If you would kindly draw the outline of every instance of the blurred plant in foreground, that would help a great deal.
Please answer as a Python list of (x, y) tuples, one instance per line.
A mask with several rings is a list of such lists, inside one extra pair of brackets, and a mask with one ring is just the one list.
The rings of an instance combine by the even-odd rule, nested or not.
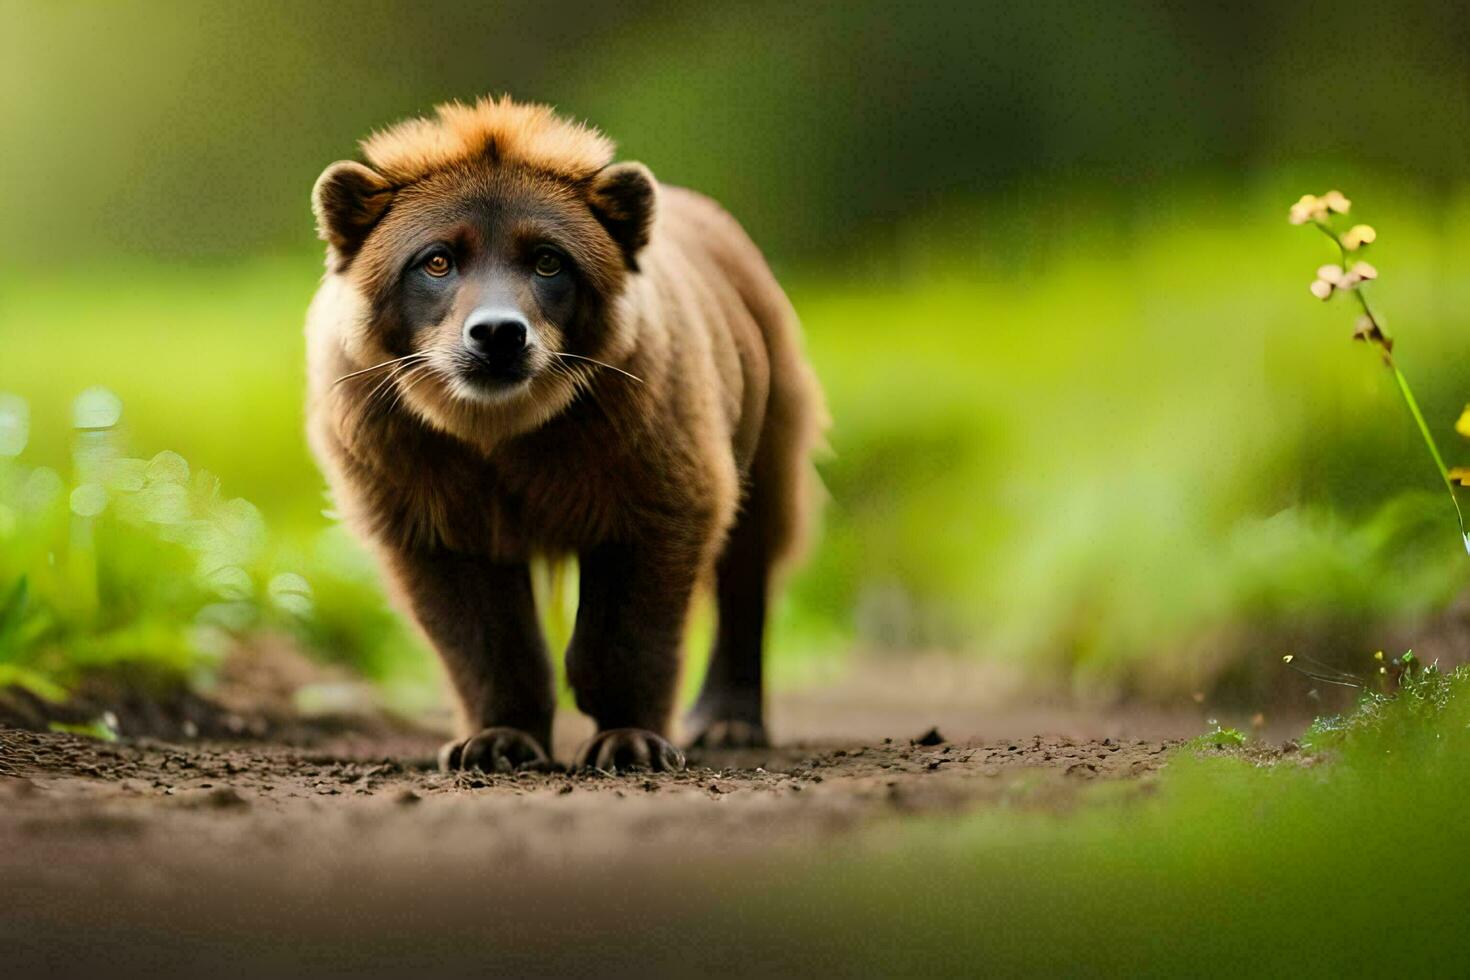
[[(1357, 224), (1340, 233), (1336, 227), (1336, 217), (1350, 212), (1351, 201), (1338, 191), (1332, 190), (1323, 195), (1304, 195), (1290, 208), (1289, 221), (1296, 225), (1310, 224), (1332, 240), (1338, 251), (1340, 262), (1321, 266), (1309, 288), (1312, 294), (1325, 302), (1336, 293), (1345, 292), (1354, 296), (1361, 311), (1353, 335), (1354, 339), (1377, 347), (1387, 368), (1393, 373), (1402, 397), (1413, 418), (1450, 497), (1464, 546), (1470, 553), (1470, 538), (1456, 492), (1456, 484), (1466, 485), (1470, 471), (1464, 468), (1448, 469), (1410, 386), (1393, 357), (1394, 341), (1370, 303), (1363, 285), (1379, 276), (1372, 263), (1353, 257), (1377, 241), (1377, 232), (1371, 225)], [(1463, 435), (1470, 429), (1470, 408), (1456, 427)]]
[(290, 627), (313, 612), (312, 590), (298, 573), (271, 570), (265, 560), (266, 532), (260, 512), (246, 500), (222, 496), (219, 479), (166, 450), (146, 460), (125, 455), (119, 433), (123, 404), (110, 390), (92, 387), (74, 401), (72, 471), (69, 480), (50, 467), (26, 465), (19, 460), (29, 438), (29, 409), (23, 398), (0, 394), (0, 686), (18, 685), (45, 699), (61, 699), (70, 683), (88, 670), (135, 662), (185, 677), (206, 670), (222, 655), (231, 637), (257, 628)]

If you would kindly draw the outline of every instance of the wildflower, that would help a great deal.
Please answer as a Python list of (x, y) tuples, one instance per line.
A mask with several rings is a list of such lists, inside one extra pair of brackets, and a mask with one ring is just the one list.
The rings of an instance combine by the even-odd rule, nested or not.
[(1345, 271), (1341, 265), (1335, 264), (1322, 265), (1317, 271), (1317, 278), (1309, 288), (1312, 293), (1320, 299), (1325, 300), (1330, 297), (1334, 289), (1347, 291), (1354, 289), (1362, 282), (1378, 278), (1377, 268), (1366, 262), (1358, 262)]
[(1342, 237), (1341, 241), (1344, 248), (1350, 251), (1355, 251), (1362, 246), (1373, 243), (1376, 239), (1376, 231), (1372, 226), (1364, 224), (1358, 224), (1349, 229)]
[(1332, 285), (1341, 290), (1353, 290), (1362, 282), (1378, 278), (1378, 273), (1375, 267), (1366, 262), (1357, 262), (1337, 279)]
[(1290, 210), (1289, 220), (1292, 224), (1299, 225), (1311, 222), (1321, 222), (1327, 220), (1329, 213), (1346, 214), (1351, 206), (1351, 201), (1337, 190), (1331, 190), (1320, 196), (1308, 194), (1302, 196)]
[(1384, 661), (1385, 657), (1384, 651), (1380, 650), (1374, 653), (1374, 659), (1378, 661)]
[[(1304, 195), (1289, 209), (1292, 224), (1312, 224), (1336, 244), (1342, 263), (1321, 266), (1309, 288), (1313, 295), (1324, 301), (1330, 299), (1335, 291), (1352, 291), (1361, 311), (1353, 333), (1354, 340), (1372, 344), (1379, 349), (1384, 364), (1395, 375), (1404, 403), (1418, 424), (1421, 435), (1438, 471), (1444, 479), (1464, 545), (1470, 552), (1470, 532), (1455, 491), (1455, 486), (1470, 487), (1470, 466), (1447, 468), (1407, 381), (1393, 359), (1394, 343), (1382, 327), (1365, 292), (1357, 289), (1360, 284), (1378, 278), (1378, 271), (1372, 264), (1358, 260), (1349, 266), (1350, 254), (1376, 241), (1376, 231), (1371, 225), (1359, 224), (1340, 234), (1334, 228), (1332, 215), (1349, 213), (1351, 202), (1335, 189), (1321, 196)], [(1456, 431), (1470, 439), (1470, 405), (1456, 423)], [(1283, 661), (1289, 665), (1292, 659), (1289, 654)]]
[(1341, 266), (1334, 264), (1320, 266), (1316, 273), (1317, 277), (1309, 287), (1311, 293), (1319, 299), (1325, 301), (1331, 297), (1334, 289), (1338, 287), (1344, 275), (1344, 271)]
[(1371, 341), (1380, 345), (1386, 350), (1391, 352), (1393, 348), (1393, 341), (1383, 333), (1376, 321), (1370, 315), (1362, 314), (1356, 322), (1353, 339), (1358, 341), (1367, 342)]
[(1291, 225), (1301, 225), (1311, 221), (1318, 221), (1325, 220), (1328, 212), (1326, 202), (1314, 195), (1308, 194), (1303, 196), (1291, 207), (1289, 218)]

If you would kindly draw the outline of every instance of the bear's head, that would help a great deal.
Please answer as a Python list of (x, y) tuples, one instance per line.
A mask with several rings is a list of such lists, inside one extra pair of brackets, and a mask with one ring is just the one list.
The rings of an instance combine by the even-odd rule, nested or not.
[(589, 381), (598, 361), (613, 365), (631, 349), (631, 328), (617, 305), (650, 237), (657, 195), (652, 175), (640, 163), (612, 163), (613, 145), (596, 131), (557, 116), (547, 107), (486, 98), (470, 106), (454, 103), (438, 107), (434, 118), (404, 121), (362, 142), (365, 163), (342, 161), (329, 166), (316, 183), (311, 199), (320, 235), (328, 244), (328, 278), (350, 293), (336, 330), (351, 361), (367, 372), (351, 380), (385, 404), (404, 405), (434, 426), (475, 443), (529, 430), (565, 408)]

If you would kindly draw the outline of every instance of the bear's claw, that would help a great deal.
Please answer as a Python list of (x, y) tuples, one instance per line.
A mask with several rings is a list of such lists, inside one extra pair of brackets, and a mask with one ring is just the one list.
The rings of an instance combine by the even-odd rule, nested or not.
[(546, 770), (552, 767), (551, 758), (534, 737), (518, 729), (507, 727), (489, 727), (465, 739), (450, 741), (441, 747), (438, 758), (440, 770), (445, 772), (476, 769), (488, 772), (508, 773), (517, 770)]
[(634, 769), (646, 769), (656, 771), (679, 771), (685, 767), (685, 755), (665, 738), (651, 731), (635, 728), (619, 728), (599, 732), (577, 752), (574, 768), (612, 771)]

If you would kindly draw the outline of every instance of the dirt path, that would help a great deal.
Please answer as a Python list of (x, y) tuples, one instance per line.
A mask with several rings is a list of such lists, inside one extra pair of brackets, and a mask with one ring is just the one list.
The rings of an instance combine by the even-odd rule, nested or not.
[[(1200, 731), (1192, 717), (1150, 717), (1121, 725), (1115, 718), (1049, 712), (970, 714), (938, 702), (898, 713), (864, 712), (851, 691), (845, 704), (824, 687), (821, 694), (779, 699), (774, 715), (796, 739), (769, 751), (691, 754), (689, 770), (676, 774), (572, 775), (568, 774), (446, 775), (431, 769), (435, 738), (351, 739), (305, 747), (261, 743), (123, 741), (107, 744), (71, 736), (0, 729), (0, 876), (9, 910), (0, 916), (0, 946), (29, 971), (71, 973), (89, 966), (189, 973), (250, 949), (253, 963), (274, 971), (388, 973), (407, 965), (396, 956), (430, 941), (443, 968), (498, 965), (533, 972), (641, 970), (674, 922), (720, 946), (718, 924), (686, 921), (702, 900), (754, 863), (769, 869), (814, 853), (838, 857), (882, 838), (865, 828), (990, 805), (1068, 807), (1081, 787), (1102, 779), (1143, 782), (1164, 763), (1171, 737)], [(834, 712), (862, 737), (815, 739), (806, 734), (834, 724)], [(919, 738), (933, 719), (951, 741)], [(680, 949), (680, 964), (699, 963), (698, 949)]]
[(1069, 781), (1139, 777), (1160, 767), (1169, 742), (1142, 740), (1080, 741), (1058, 735), (989, 742), (917, 744), (908, 740), (846, 747), (801, 745), (770, 750), (694, 754), (686, 771), (669, 774), (444, 774), (430, 769), (429, 744), (405, 739), (394, 745), (344, 742), (311, 750), (268, 744), (101, 743), (69, 735), (0, 730), (0, 877), (45, 885), (68, 879), (87, 865), (110, 876), (155, 878), (161, 866), (192, 874), (189, 864), (227, 874), (221, 855), (254, 864), (258, 855), (315, 854), (349, 836), (356, 850), (391, 858), (397, 841), (449, 849), (482, 862), (556, 865), (610, 859), (643, 847), (662, 852), (761, 849), (827, 835), (885, 816), (951, 810), (1002, 800), (1017, 776), (1057, 781), (1055, 800), (1066, 803)]

